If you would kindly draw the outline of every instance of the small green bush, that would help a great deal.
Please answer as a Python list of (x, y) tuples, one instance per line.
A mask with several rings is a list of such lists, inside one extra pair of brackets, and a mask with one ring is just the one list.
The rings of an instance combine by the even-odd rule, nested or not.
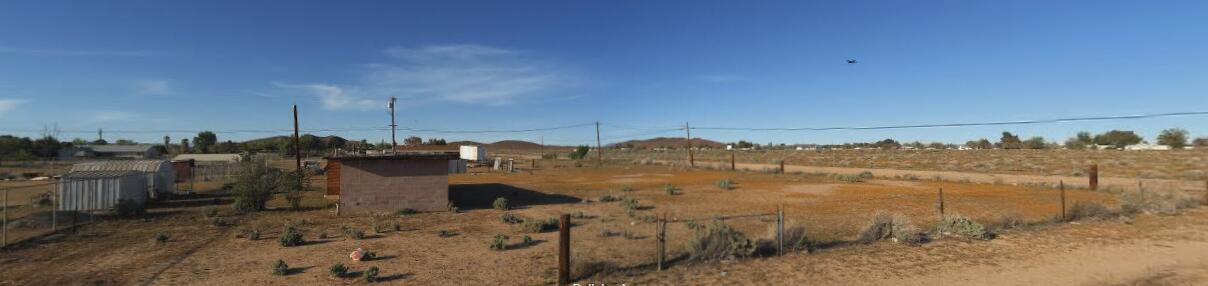
[(636, 189), (630, 186), (625, 186), (620, 190), (623, 192), (629, 192), (636, 191)]
[(501, 234), (497, 234), (494, 238), (489, 249), (499, 251), (506, 250), (509, 237), (505, 235)]
[(868, 171), (863, 171), (857, 175), (857, 177), (863, 180), (867, 180), (872, 179), (874, 178), (874, 174), (872, 172)]
[(640, 206), (639, 202), (636, 199), (632, 198), (626, 198), (621, 201), (620, 205), (621, 205), (623, 209), (628, 211), (635, 210)]
[(805, 227), (801, 226), (792, 226), (784, 229), (784, 246), (786, 250), (808, 250), (810, 244), (807, 237)]
[(138, 202), (131, 200), (123, 200), (118, 201), (112, 208), (113, 212), (119, 216), (124, 217), (132, 217), (144, 215), (146, 210), (144, 205)]
[(944, 217), (937, 227), (937, 232), (946, 235), (954, 235), (972, 239), (990, 239), (991, 235), (982, 224), (978, 223), (967, 217), (958, 215), (952, 215)]
[(501, 216), (501, 220), (506, 223), (509, 224), (519, 224), (521, 223), (525, 220), (521, 218), (510, 213), (505, 212)]
[(272, 267), (272, 273), (275, 275), (284, 276), (282, 275), (287, 275), (289, 271), (289, 267), (284, 261), (280, 259), (276, 261)]
[(365, 234), (362, 230), (355, 228), (345, 228), (344, 231), (346, 237), (352, 238), (358, 240), (364, 239), (365, 238)]
[(396, 211), (396, 215), (401, 216), (406, 216), (416, 214), (419, 212), (415, 210), (410, 208), (403, 208)]
[(677, 195), (680, 193), (678, 187), (677, 189), (674, 185), (668, 184), (667, 183), (664, 187), (665, 192), (669, 195)]
[(604, 229), (603, 231), (602, 229), (600, 236), (603, 237), (611, 237), (616, 236), (621, 234), (614, 232), (608, 229)]
[(494, 201), (492, 205), (494, 209), (500, 210), (504, 211), (509, 210), (509, 203), (508, 199), (501, 197), (499, 197)]
[(249, 240), (252, 241), (258, 240), (260, 237), (260, 232), (258, 228), (254, 227), (248, 227), (241, 230), (240, 231), (239, 235), (244, 238)]
[(753, 242), (742, 233), (719, 220), (714, 222), (709, 227), (698, 229), (688, 243), (688, 248), (689, 258), (693, 260), (717, 260), (732, 259), (751, 256), (755, 253), (756, 248)]
[(337, 277), (343, 277), (347, 276), (348, 272), (348, 268), (344, 265), (341, 263), (335, 263), (329, 267), (329, 272), (332, 276)]
[(160, 232), (155, 236), (155, 241), (158, 243), (162, 244), (168, 242), (169, 238), (169, 237), (166, 233)]
[(535, 219), (525, 220), (521, 225), (522, 229), (526, 232), (531, 233), (538, 233), (550, 231), (557, 230), (559, 222), (557, 218), (548, 218), (550, 219), (542, 220)]
[(588, 217), (588, 215), (582, 211), (579, 211), (577, 210), (573, 212), (571, 216), (576, 219), (583, 219)]
[(366, 282), (371, 283), (378, 282), (379, 280), (379, 268), (375, 266), (371, 266), (373, 267), (368, 268), (364, 274), (365, 280)]
[(218, 210), (216, 207), (212, 206), (207, 206), (203, 209), (203, 213), (206, 218), (212, 218), (217, 216), (218, 214)]
[(524, 235), (522, 238), (522, 244), (525, 245), (529, 245), (533, 244), (534, 241), (531, 236), (527, 235)]
[(720, 189), (725, 190), (731, 190), (732, 188), (733, 182), (728, 179), (724, 179), (716, 182), (716, 186)]
[(281, 246), (286, 247), (298, 246), (304, 243), (303, 234), (293, 226), (287, 226), (283, 232), (281, 237), (279, 238), (279, 242)]
[(361, 261), (371, 261), (377, 258), (376, 253), (371, 251), (364, 251), (362, 254)]
[(879, 240), (892, 239), (899, 243), (912, 244), (911, 245), (924, 243), (926, 238), (916, 227), (903, 217), (884, 213), (878, 213), (871, 223), (861, 233), (858, 240), (863, 243), (871, 243)]
[(600, 203), (601, 202), (612, 202), (620, 200), (620, 198), (610, 195), (604, 195), (599, 198)]
[(438, 232), (438, 236), (443, 238), (446, 237), (451, 237), (456, 235), (456, 232), (448, 230), (441, 230)]

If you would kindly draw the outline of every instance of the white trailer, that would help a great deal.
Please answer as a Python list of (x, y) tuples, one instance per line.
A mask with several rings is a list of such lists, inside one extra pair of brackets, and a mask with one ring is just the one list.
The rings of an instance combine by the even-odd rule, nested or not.
[(473, 162), (483, 162), (487, 160), (486, 152), (484, 148), (485, 147), (473, 145), (461, 145), (459, 151), (460, 159), (461, 159)]

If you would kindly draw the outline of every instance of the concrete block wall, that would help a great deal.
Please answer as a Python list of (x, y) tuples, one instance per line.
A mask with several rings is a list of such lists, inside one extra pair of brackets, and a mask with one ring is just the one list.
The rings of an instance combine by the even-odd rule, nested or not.
[(340, 187), (340, 203), (341, 213), (350, 214), (358, 214), (392, 212), (405, 208), (421, 211), (445, 211), (448, 203), (448, 160), (348, 160), (341, 162)]

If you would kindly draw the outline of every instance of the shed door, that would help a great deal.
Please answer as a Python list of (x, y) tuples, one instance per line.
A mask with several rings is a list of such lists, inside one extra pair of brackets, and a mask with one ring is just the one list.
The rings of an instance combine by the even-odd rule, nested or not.
[(333, 196), (338, 196), (340, 193), (340, 175), (341, 165), (340, 161), (333, 160), (329, 160), (327, 165), (326, 176), (326, 195)]

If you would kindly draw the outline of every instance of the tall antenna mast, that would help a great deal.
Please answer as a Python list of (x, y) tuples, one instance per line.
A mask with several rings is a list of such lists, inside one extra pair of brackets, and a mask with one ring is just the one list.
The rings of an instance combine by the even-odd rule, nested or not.
[(395, 118), (395, 103), (397, 99), (396, 97), (391, 97), (389, 102), (388, 107), (390, 111), (391, 118), (391, 122), (390, 126), (391, 128), (392, 148), (391, 147), (392, 153), (397, 152), (397, 143), (395, 135), (396, 131), (395, 132), (396, 127)]

